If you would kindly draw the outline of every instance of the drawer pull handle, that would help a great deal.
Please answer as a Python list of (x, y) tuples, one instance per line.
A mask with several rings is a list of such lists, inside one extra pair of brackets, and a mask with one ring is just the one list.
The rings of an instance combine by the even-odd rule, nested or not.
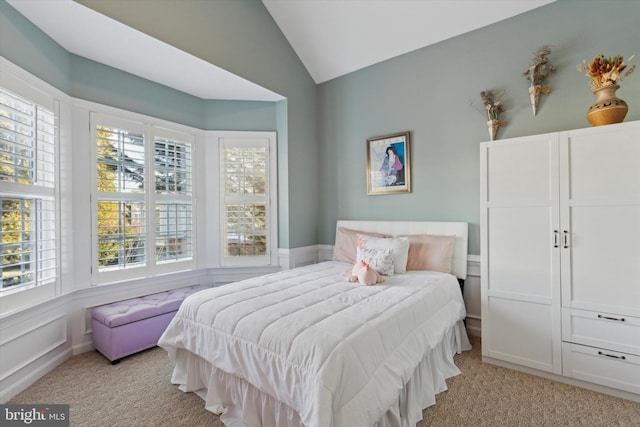
[(554, 248), (558, 248), (559, 246), (559, 234), (558, 230), (554, 230)]
[(604, 316), (600, 314), (598, 314), (598, 318), (615, 321), (624, 322), (625, 322), (625, 318), (617, 318), (608, 316)]
[(624, 356), (619, 356), (615, 355), (607, 354), (601, 351), (598, 351), (598, 355), (600, 355), (608, 357), (622, 360), (626, 360), (626, 357)]
[(569, 248), (568, 237), (568, 232), (567, 230), (563, 230), (563, 248)]

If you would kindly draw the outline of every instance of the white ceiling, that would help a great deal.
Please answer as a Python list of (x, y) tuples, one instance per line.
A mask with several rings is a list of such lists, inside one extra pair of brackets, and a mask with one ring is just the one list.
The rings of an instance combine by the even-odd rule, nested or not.
[(494, 23), (549, 3), (556, 0), (262, 0), (316, 83), (320, 83), (388, 59)]
[[(385, 60), (493, 23), (549, 3), (556, 0), (262, 0), (268, 10), (317, 84)], [(204, 99), (226, 99), (276, 101), (284, 98), (279, 95), (70, 0), (7, 0), (7, 2), (71, 53), (117, 68)]]

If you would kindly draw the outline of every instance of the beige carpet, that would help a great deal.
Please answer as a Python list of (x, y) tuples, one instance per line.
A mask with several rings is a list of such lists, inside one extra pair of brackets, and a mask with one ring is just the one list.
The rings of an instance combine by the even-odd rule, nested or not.
[[(168, 426), (223, 426), (216, 416), (204, 410), (203, 401), (192, 393), (184, 394), (170, 383), (171, 368), (165, 351), (157, 347), (125, 359), (113, 366), (97, 352), (89, 352), (73, 357), (8, 403), (70, 403), (71, 426), (104, 427)], [(640, 426), (640, 404), (483, 363), (481, 359), (479, 340), (473, 339), (473, 351), (456, 356), (456, 362), (462, 371), (461, 375), (448, 380), (449, 390), (438, 395), (436, 405), (426, 409), (418, 427), (437, 426), (554, 426)]]

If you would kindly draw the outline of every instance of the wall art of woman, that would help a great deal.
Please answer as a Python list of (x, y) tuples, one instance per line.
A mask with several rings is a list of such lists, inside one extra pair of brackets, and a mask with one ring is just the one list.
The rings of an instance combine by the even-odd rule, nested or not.
[(386, 186), (400, 185), (404, 185), (404, 168), (402, 159), (393, 143), (387, 147), (385, 151), (385, 156), (382, 163), (381, 169), (380, 169), (384, 176), (384, 181)]

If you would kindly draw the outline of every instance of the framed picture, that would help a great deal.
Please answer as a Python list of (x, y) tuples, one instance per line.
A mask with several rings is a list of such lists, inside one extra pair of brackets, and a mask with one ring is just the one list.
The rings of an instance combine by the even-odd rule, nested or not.
[(407, 193), (411, 191), (410, 182), (410, 136), (409, 132), (403, 132), (394, 134), (370, 138), (367, 139), (367, 191), (368, 195), (374, 195), (394, 193)]

